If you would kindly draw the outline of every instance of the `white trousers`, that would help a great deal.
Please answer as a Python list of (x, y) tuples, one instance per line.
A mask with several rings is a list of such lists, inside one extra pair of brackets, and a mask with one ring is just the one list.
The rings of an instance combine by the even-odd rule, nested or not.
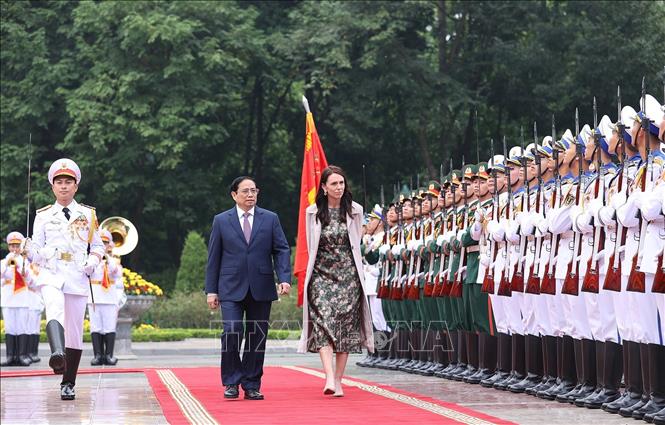
[(522, 319), (522, 310), (524, 302), (524, 293), (513, 292), (510, 297), (506, 297), (504, 301), (505, 312), (506, 312), (508, 319), (508, 325), (510, 333), (525, 335), (525, 330), (524, 323)]
[(564, 315), (562, 301), (563, 296), (561, 292), (563, 284), (563, 279), (555, 279), (555, 295), (542, 294), (541, 296), (545, 297), (550, 322), (553, 332), (553, 336), (559, 337), (564, 336), (564, 333), (566, 322)]
[(576, 339), (593, 339), (586, 309), (585, 298), (587, 293), (580, 291), (577, 296), (563, 294), (561, 296), (561, 302), (565, 323), (563, 330), (564, 334)]
[(29, 334), (40, 334), (41, 322), (41, 316), (42, 310), (34, 310), (30, 309), (29, 312)]
[(612, 297), (617, 326), (621, 340), (626, 340), (636, 342), (631, 333), (631, 323), (634, 313), (630, 311), (629, 306), (630, 292), (626, 291), (628, 276), (621, 275), (621, 292), (612, 292)]
[(40, 286), (45, 306), (47, 323), (52, 320), (56, 320), (63, 326), (65, 335), (65, 347), (75, 349), (82, 350), (83, 346), (83, 324), (87, 300), (87, 296), (83, 295), (76, 295), (64, 293), (59, 289), (48, 285)]
[[(369, 295), (368, 298), (370, 310), (374, 327), (379, 331), (390, 331), (390, 329), (386, 322), (385, 317), (383, 312), (381, 299), (377, 298), (377, 295)], [(91, 328), (92, 331), (92, 325)]]
[(116, 304), (95, 304), (94, 310), (92, 304), (88, 304), (88, 312), (90, 320), (90, 332), (104, 334), (117, 332), (116, 331), (118, 312), (118, 308)]
[(5, 334), (16, 335), (29, 334), (29, 311), (28, 307), (2, 307), (2, 311), (4, 322)]
[(616, 316), (614, 312), (614, 308), (613, 295), (612, 291), (607, 291), (602, 288), (603, 283), (605, 279), (605, 274), (599, 274), (599, 278), (600, 286), (598, 294), (590, 293), (584, 293), (584, 300), (593, 339), (603, 342), (610, 341), (615, 343), (619, 343)]

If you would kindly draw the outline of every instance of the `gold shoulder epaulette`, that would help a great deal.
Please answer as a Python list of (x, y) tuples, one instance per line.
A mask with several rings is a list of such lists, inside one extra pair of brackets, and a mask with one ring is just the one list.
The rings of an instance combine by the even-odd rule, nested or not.
[(94, 210), (95, 210), (95, 207), (90, 206), (85, 204), (80, 203), (81, 206)]
[(49, 204), (49, 205), (43, 207), (37, 210), (36, 213), (39, 213), (47, 210), (53, 206), (53, 204)]

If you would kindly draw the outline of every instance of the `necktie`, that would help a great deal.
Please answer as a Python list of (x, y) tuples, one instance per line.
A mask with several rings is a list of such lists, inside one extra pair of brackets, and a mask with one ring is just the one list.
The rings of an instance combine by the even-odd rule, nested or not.
[(243, 233), (245, 237), (247, 243), (249, 243), (251, 236), (251, 226), (249, 220), (249, 218), (251, 214), (247, 212), (246, 211), (243, 215), (244, 219), (243, 224)]
[(70, 210), (66, 207), (64, 208), (62, 209), (64, 210), (62, 210), (67, 220), (71, 219), (70, 218)]

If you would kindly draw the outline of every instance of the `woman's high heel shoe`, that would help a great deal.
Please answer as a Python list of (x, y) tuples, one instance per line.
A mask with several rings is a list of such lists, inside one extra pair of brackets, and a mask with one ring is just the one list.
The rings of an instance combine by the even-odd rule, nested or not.
[(325, 387), (323, 393), (325, 395), (330, 395), (335, 393), (335, 390), (333, 388)]

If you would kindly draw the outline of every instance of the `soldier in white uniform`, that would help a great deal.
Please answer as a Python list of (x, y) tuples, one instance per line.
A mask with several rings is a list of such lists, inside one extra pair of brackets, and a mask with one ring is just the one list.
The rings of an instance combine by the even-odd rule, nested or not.
[[(101, 229), (100, 234), (106, 250), (106, 254), (91, 277), (92, 289), (92, 296), (88, 298), (88, 312), (90, 320), (90, 330), (94, 356), (91, 362), (91, 366), (106, 365), (117, 365), (117, 359), (113, 355), (119, 306), (121, 296), (124, 291), (124, 286), (122, 278), (122, 267), (117, 259), (112, 256), (113, 242), (111, 233), (105, 229)], [(91, 303), (94, 297), (94, 305)]]
[(4, 320), (5, 330), (6, 355), (7, 359), (1, 366), (29, 366), (31, 362), (29, 355), (29, 318), (30, 292), (28, 288), (31, 279), (29, 262), (20, 254), (20, 246), (25, 237), (19, 232), (11, 232), (6, 238), (10, 253), (0, 262), (2, 285), (0, 303)]
[(28, 356), (33, 363), (39, 362), (41, 360), (38, 355), (39, 344), (41, 328), (41, 319), (44, 306), (39, 288), (35, 285), (36, 277), (38, 274), (38, 267), (34, 264), (30, 264), (31, 284), (28, 288), (30, 301), (29, 303), (28, 324)]
[(74, 161), (65, 158), (54, 161), (47, 175), (57, 202), (37, 211), (34, 224), (32, 241), (25, 244), (25, 250), (30, 258), (39, 266), (39, 274), (36, 283), (40, 288), (46, 311), (46, 330), (51, 350), (49, 365), (56, 374), (62, 374), (61, 393), (61, 400), (73, 400), (75, 396), (74, 387), (83, 345), (83, 322), (90, 284), (89, 277), (94, 271), (104, 254), (104, 248), (98, 230), (98, 225), (94, 208), (77, 203), (74, 199), (81, 177), (79, 168)]

